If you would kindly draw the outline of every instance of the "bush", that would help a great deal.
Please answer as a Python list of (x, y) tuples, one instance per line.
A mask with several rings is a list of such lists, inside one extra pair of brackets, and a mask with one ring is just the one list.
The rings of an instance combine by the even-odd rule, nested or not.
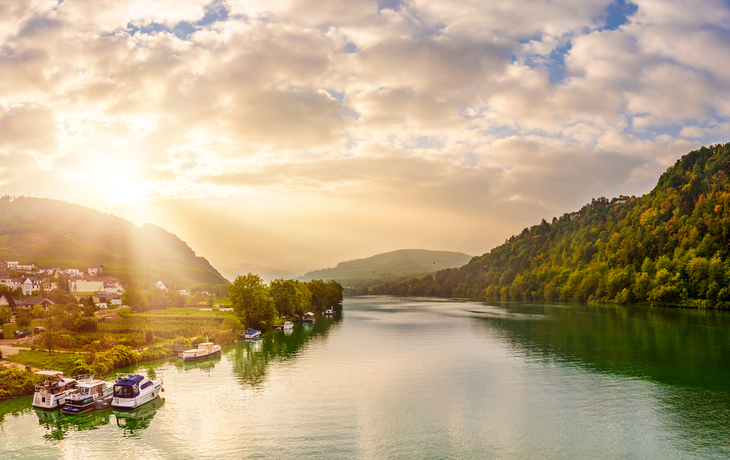
[(35, 374), (31, 372), (14, 368), (7, 368), (0, 365), (0, 382), (4, 382), (0, 387), (0, 399), (8, 397), (27, 395), (33, 394), (35, 385), (42, 383), (45, 377)]
[(139, 356), (141, 361), (149, 361), (161, 359), (175, 354), (169, 349), (163, 346), (159, 345), (154, 345), (141, 352)]

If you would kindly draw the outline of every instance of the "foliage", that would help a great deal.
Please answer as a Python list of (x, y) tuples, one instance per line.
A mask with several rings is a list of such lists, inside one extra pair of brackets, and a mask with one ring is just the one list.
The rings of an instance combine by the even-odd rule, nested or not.
[(300, 283), (290, 280), (279, 279), (271, 281), (269, 288), (269, 293), (273, 300), (277, 313), (279, 317), (289, 317), (295, 314), (301, 315), (308, 310), (311, 304), (311, 292), (308, 298), (304, 295), (303, 290), (299, 288), (299, 285), (306, 286), (304, 283)]
[(128, 286), (125, 291), (121, 298), (122, 304), (129, 306), (132, 310), (137, 312), (144, 311), (148, 310), (148, 303), (147, 299), (140, 290), (133, 286)]
[(60, 288), (56, 288), (49, 292), (46, 296), (49, 300), (53, 301), (56, 304), (64, 304), (77, 303), (75, 296)]
[(25, 349), (21, 349), (17, 354), (4, 356), (6, 360), (42, 369), (51, 369), (61, 371), (67, 375), (73, 374), (74, 363), (84, 355), (71, 353), (48, 353), (44, 351), (33, 351)]
[(161, 359), (171, 356), (174, 356), (174, 352), (172, 350), (160, 345), (153, 345), (142, 351), (139, 356), (141, 361), (149, 361)]
[(141, 360), (140, 355), (129, 346), (117, 345), (107, 351), (90, 354), (81, 359), (75, 360), (73, 373), (78, 374), (91, 373), (97, 375), (104, 375), (117, 368), (137, 363)]
[(704, 147), (681, 158), (661, 176), (653, 192), (641, 197), (624, 197), (611, 201), (603, 197), (595, 199), (580, 210), (525, 229), (488, 253), (475, 258), (462, 268), (442, 270), (435, 274), (398, 283), (387, 283), (369, 290), (375, 294), (485, 298), (509, 300), (558, 300), (586, 302), (649, 303), (653, 305), (701, 308), (730, 308), (730, 179), (730, 144)]
[(44, 377), (25, 370), (0, 366), (0, 399), (11, 397), (33, 394), (35, 385), (43, 383)]
[(4, 325), (5, 323), (9, 321), (12, 316), (12, 310), (7, 306), (0, 306), (0, 326)]
[(270, 296), (267, 288), (262, 279), (257, 275), (250, 273), (246, 275), (241, 275), (236, 278), (232, 285), (229, 286), (230, 298), (235, 312), (243, 324), (259, 329), (266, 329), (273, 326), (276, 316), (276, 311), (273, 300)]
[(30, 326), (33, 318), (29, 311), (24, 310), (16, 314), (16, 324), (20, 330), (27, 330)]

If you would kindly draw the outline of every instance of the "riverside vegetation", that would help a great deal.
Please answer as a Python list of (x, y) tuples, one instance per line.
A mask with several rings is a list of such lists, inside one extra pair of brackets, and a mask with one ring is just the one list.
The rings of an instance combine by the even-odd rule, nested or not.
[[(207, 339), (223, 344), (233, 343), (237, 338), (237, 333), (246, 327), (253, 327), (266, 331), (288, 318), (300, 316), (309, 311), (319, 313), (329, 308), (341, 309), (343, 287), (337, 282), (317, 280), (303, 282), (279, 279), (266, 285), (257, 274), (240, 275), (228, 288), (231, 297), (215, 299), (234, 309), (230, 313), (217, 307), (200, 309), (208, 305), (183, 306), (176, 291), (143, 293), (135, 288), (128, 289), (125, 300), (131, 306), (101, 317), (96, 315), (92, 304), (81, 307), (69, 298), (66, 304), (55, 305), (46, 312), (38, 311), (36, 319), (28, 318), (29, 326), (43, 326), (45, 330), (34, 345), (42, 350), (25, 350), (6, 358), (19, 363), (40, 368), (53, 368), (68, 374), (107, 374), (117, 368), (141, 362), (175, 357), (174, 348), (188, 348)], [(44, 379), (30, 372), (0, 367), (0, 398), (33, 393), (33, 385)], [(62, 301), (64, 292), (55, 292), (53, 297)], [(66, 353), (52, 353), (60, 348)]]
[(730, 144), (718, 144), (691, 152), (681, 158), (660, 177), (657, 185), (649, 194), (639, 197), (622, 197), (612, 202), (605, 198), (594, 199), (577, 213), (567, 214), (525, 229), (488, 253), (474, 258), (463, 267), (439, 271), (435, 274), (398, 283), (387, 283), (370, 289), (369, 293), (408, 296), (466, 297), (483, 299), (600, 302), (623, 304), (646, 303), (650, 305), (730, 309)]

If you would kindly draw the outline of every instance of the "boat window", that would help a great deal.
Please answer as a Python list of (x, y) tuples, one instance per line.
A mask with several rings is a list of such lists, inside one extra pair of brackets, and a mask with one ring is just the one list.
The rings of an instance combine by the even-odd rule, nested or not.
[(115, 385), (114, 388), (114, 397), (130, 398), (134, 396), (132, 389), (132, 387), (127, 385)]
[(83, 394), (88, 395), (89, 393), (89, 388), (84, 388), (83, 390)]
[(143, 389), (148, 387), (154, 384), (150, 381), (148, 381), (143, 384), (141, 388)]

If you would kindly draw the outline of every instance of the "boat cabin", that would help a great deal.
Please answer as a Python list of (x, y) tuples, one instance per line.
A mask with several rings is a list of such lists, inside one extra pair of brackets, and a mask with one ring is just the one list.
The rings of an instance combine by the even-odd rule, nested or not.
[(104, 393), (105, 385), (105, 381), (99, 380), (93, 380), (89, 382), (78, 383), (78, 387), (79, 393), (86, 396), (102, 396)]
[(120, 379), (114, 384), (114, 398), (133, 398), (140, 395), (140, 390), (142, 390), (149, 386), (153, 385), (153, 382), (148, 380), (147, 382), (143, 383), (140, 388), (140, 384), (144, 378), (142, 375), (129, 375)]

